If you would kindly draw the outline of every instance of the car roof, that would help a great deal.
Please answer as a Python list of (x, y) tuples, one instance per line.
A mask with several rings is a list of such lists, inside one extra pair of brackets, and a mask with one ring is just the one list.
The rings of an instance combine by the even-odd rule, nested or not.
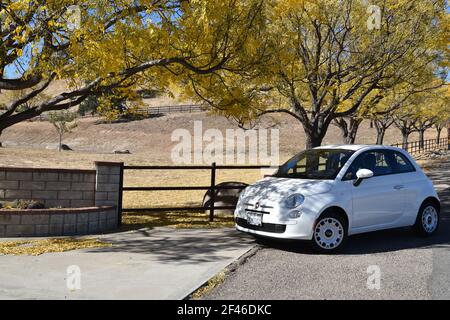
[(362, 144), (358, 145), (348, 144), (344, 144), (340, 145), (327, 145), (314, 148), (315, 149), (340, 149), (356, 151), (362, 149), (399, 149), (394, 147), (379, 145), (374, 145)]

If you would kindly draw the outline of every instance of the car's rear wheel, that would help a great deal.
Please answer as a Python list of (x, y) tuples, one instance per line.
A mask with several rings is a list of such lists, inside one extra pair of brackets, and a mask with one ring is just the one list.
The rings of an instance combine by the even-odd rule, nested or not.
[(439, 206), (432, 202), (427, 201), (422, 205), (420, 209), (415, 223), (414, 228), (416, 232), (419, 236), (426, 237), (431, 236), (437, 232), (439, 225), (440, 217)]
[(339, 214), (331, 213), (326, 213), (319, 218), (315, 225), (314, 230), (312, 242), (313, 249), (318, 252), (323, 253), (331, 253), (335, 252), (339, 250), (343, 247), (347, 237), (347, 225), (345, 220)]

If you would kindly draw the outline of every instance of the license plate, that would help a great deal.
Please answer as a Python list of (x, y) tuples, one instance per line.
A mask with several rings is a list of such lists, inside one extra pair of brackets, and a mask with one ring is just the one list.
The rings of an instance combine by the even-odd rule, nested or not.
[(258, 226), (262, 226), (262, 214), (256, 213), (248, 213), (247, 216), (247, 223), (250, 225)]

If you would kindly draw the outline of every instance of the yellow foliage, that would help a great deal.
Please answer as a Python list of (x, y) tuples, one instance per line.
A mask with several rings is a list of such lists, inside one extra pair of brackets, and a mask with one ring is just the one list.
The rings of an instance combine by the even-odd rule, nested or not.
[(0, 242), (0, 255), (28, 255), (37, 256), (45, 253), (62, 252), (81, 249), (91, 248), (110, 247), (112, 244), (92, 238), (82, 238), (78, 239), (74, 238), (52, 238), (54, 239), (34, 240), (8, 241)]
[[(5, 3), (0, 11), (1, 31), (13, 29), (2, 37), (0, 45), (0, 62), (2, 70), (8, 65), (20, 63), (19, 58), (25, 56), (31, 61), (24, 68), (24, 79), (42, 75), (44, 79), (55, 73), (58, 78), (69, 79), (73, 88), (100, 78), (99, 86), (117, 86), (123, 73), (145, 62), (172, 59), (185, 60), (185, 64), (174, 62), (164, 67), (150, 68), (128, 78), (119, 85), (127, 86), (129, 90), (105, 90), (102, 98), (102, 111), (112, 119), (118, 115), (111, 98), (128, 96), (136, 108), (140, 100), (132, 98), (132, 92), (143, 87), (165, 91), (177, 91), (192, 99), (206, 101), (216, 106), (220, 113), (249, 122), (263, 110), (274, 107), (272, 103), (303, 110), (309, 115), (324, 112), (340, 112), (352, 110), (363, 96), (362, 107), (367, 107), (376, 90), (389, 90), (398, 85), (406, 85), (412, 79), (429, 77), (428, 65), (432, 64), (432, 75), (438, 67), (448, 67), (449, 16), (445, 9), (445, 1), (407, 0), (340, 1), (336, 0), (225, 0), (221, 1), (199, 0), (184, 1), (122, 0), (107, 1), (101, 0), (56, 0), (42, 1), (18, 0)], [(369, 3), (380, 8), (380, 25), (372, 31), (367, 28), (370, 17)], [(66, 18), (67, 8), (78, 4), (80, 25), (72, 29)]]

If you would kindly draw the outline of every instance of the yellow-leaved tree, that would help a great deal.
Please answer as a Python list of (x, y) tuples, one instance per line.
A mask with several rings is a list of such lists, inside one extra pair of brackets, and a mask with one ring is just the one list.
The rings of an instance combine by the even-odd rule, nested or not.
[(348, 0), (268, 0), (264, 12), (266, 24), (261, 31), (261, 43), (247, 43), (247, 51), (256, 53), (267, 52), (269, 59), (254, 66), (253, 72), (242, 75), (213, 74), (202, 78), (191, 76), (192, 91), (223, 114), (244, 123), (268, 113), (285, 113), (297, 119), (302, 126), (307, 137), (306, 148), (320, 145), (331, 123), (336, 119), (343, 119), (355, 115), (364, 107), (368, 113), (394, 86), (407, 83), (424, 69), (435, 67), (434, 72), (445, 72), (448, 65), (448, 15), (446, 11), (446, 1), (410, 0), (376, 0), (370, 1)]
[[(0, 101), (5, 104), (0, 113), (0, 133), (6, 128), (19, 122), (35, 117), (43, 112), (66, 109), (79, 104), (88, 97), (97, 96), (108, 110), (108, 99), (133, 95), (137, 88), (165, 89), (179, 83), (180, 75), (188, 82), (189, 77), (194, 74), (199, 78), (225, 70), (231, 74), (244, 74), (262, 59), (257, 55), (244, 54), (249, 44), (258, 42), (259, 30), (264, 24), (262, 13), (263, 0), (246, 0), (242, 1), (228, 0), (218, 1), (196, 0), (7, 0), (0, 3)], [(58, 79), (66, 80), (69, 85), (45, 99), (29, 103), (44, 92)], [(11, 99), (11, 92), (21, 92), (19, 96)], [(20, 108), (27, 104), (32, 107)]]

